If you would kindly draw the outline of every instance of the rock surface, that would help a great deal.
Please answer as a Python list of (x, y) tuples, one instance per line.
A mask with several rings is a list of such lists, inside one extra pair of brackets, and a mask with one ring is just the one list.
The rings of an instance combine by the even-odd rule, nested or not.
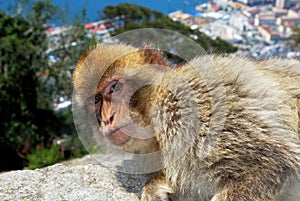
[(109, 168), (95, 163), (91, 156), (87, 156), (82, 158), (36, 170), (25, 170), (8, 172), (0, 174), (0, 200), (3, 201), (107, 201), (132, 201), (139, 200), (140, 192), (142, 187), (146, 181), (146, 175), (130, 175), (123, 173), (116, 172), (113, 168)]

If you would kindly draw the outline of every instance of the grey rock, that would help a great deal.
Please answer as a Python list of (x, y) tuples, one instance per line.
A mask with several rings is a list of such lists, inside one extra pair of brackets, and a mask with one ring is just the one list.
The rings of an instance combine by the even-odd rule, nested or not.
[(113, 168), (103, 166), (96, 163), (92, 156), (86, 156), (86, 157), (43, 168), (42, 169), (13, 171), (0, 174), (0, 200), (4, 201), (84, 201), (132, 201), (139, 200), (140, 192), (142, 187), (145, 183), (147, 178), (145, 175), (132, 175), (118, 172)]

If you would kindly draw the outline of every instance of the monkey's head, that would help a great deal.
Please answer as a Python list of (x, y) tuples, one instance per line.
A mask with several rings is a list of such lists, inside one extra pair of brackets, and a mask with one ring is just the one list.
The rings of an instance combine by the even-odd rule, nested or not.
[[(80, 59), (75, 70), (73, 78), (76, 102), (85, 109), (97, 119), (99, 130), (113, 144), (127, 151), (142, 153), (151, 152), (157, 149), (157, 143), (153, 131), (148, 113), (151, 106), (155, 101), (150, 99), (154, 89), (149, 85), (143, 85), (139, 86), (138, 80), (147, 77), (151, 78), (151, 70), (156, 70), (164, 67), (164, 61), (158, 52), (149, 48), (137, 49), (131, 46), (121, 45), (106, 45), (108, 46), (97, 45), (96, 48), (90, 51)], [(140, 68), (141, 66), (152, 64), (155, 66), (150, 67)], [(149, 73), (145, 72), (148, 68)]]

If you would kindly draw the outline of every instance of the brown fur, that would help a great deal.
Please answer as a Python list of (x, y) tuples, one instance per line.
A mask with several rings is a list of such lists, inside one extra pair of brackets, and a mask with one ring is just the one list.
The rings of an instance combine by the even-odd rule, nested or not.
[[(300, 183), (298, 174), (300, 166), (300, 141), (299, 137), (300, 123), (300, 62), (293, 60), (272, 60), (260, 62), (252, 62), (246, 59), (215, 56), (205, 56), (196, 58), (185, 65), (179, 67), (174, 70), (175, 76), (161, 67), (138, 68), (148, 62), (164, 65), (163, 59), (158, 53), (154, 53), (148, 50), (138, 50), (132, 47), (124, 45), (112, 46), (103, 46), (99, 45), (86, 56), (80, 60), (74, 73), (74, 86), (76, 94), (76, 100), (84, 106), (85, 99), (95, 93), (95, 86), (99, 86), (104, 78), (110, 77), (116, 74), (123, 74), (138, 81), (146, 81), (161, 82), (164, 86), (153, 86), (145, 87), (133, 95), (133, 110), (143, 116), (143, 121), (152, 126), (155, 134), (155, 140), (145, 141), (143, 145), (133, 141), (123, 146), (124, 150), (139, 153), (147, 153), (157, 150), (157, 142), (162, 152), (165, 169), (160, 173), (149, 180), (142, 193), (142, 201), (167, 200), (172, 197), (176, 200), (225, 201), (295, 201), (300, 200)], [(143, 148), (147, 142), (150, 151), (138, 150)], [(155, 111), (154, 107), (160, 108)]]

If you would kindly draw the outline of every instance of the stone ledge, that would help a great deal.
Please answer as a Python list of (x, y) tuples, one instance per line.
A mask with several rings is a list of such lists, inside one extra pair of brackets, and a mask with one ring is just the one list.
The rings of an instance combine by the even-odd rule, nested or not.
[(130, 201), (139, 200), (140, 191), (146, 180), (146, 176), (142, 175), (130, 175), (117, 172), (114, 169), (95, 164), (86, 164), (90, 161), (94, 161), (88, 156), (82, 159), (78, 159), (71, 161), (35, 170), (24, 170), (8, 172), (0, 174), (0, 200), (3, 201), (81, 201), (121, 201)]

